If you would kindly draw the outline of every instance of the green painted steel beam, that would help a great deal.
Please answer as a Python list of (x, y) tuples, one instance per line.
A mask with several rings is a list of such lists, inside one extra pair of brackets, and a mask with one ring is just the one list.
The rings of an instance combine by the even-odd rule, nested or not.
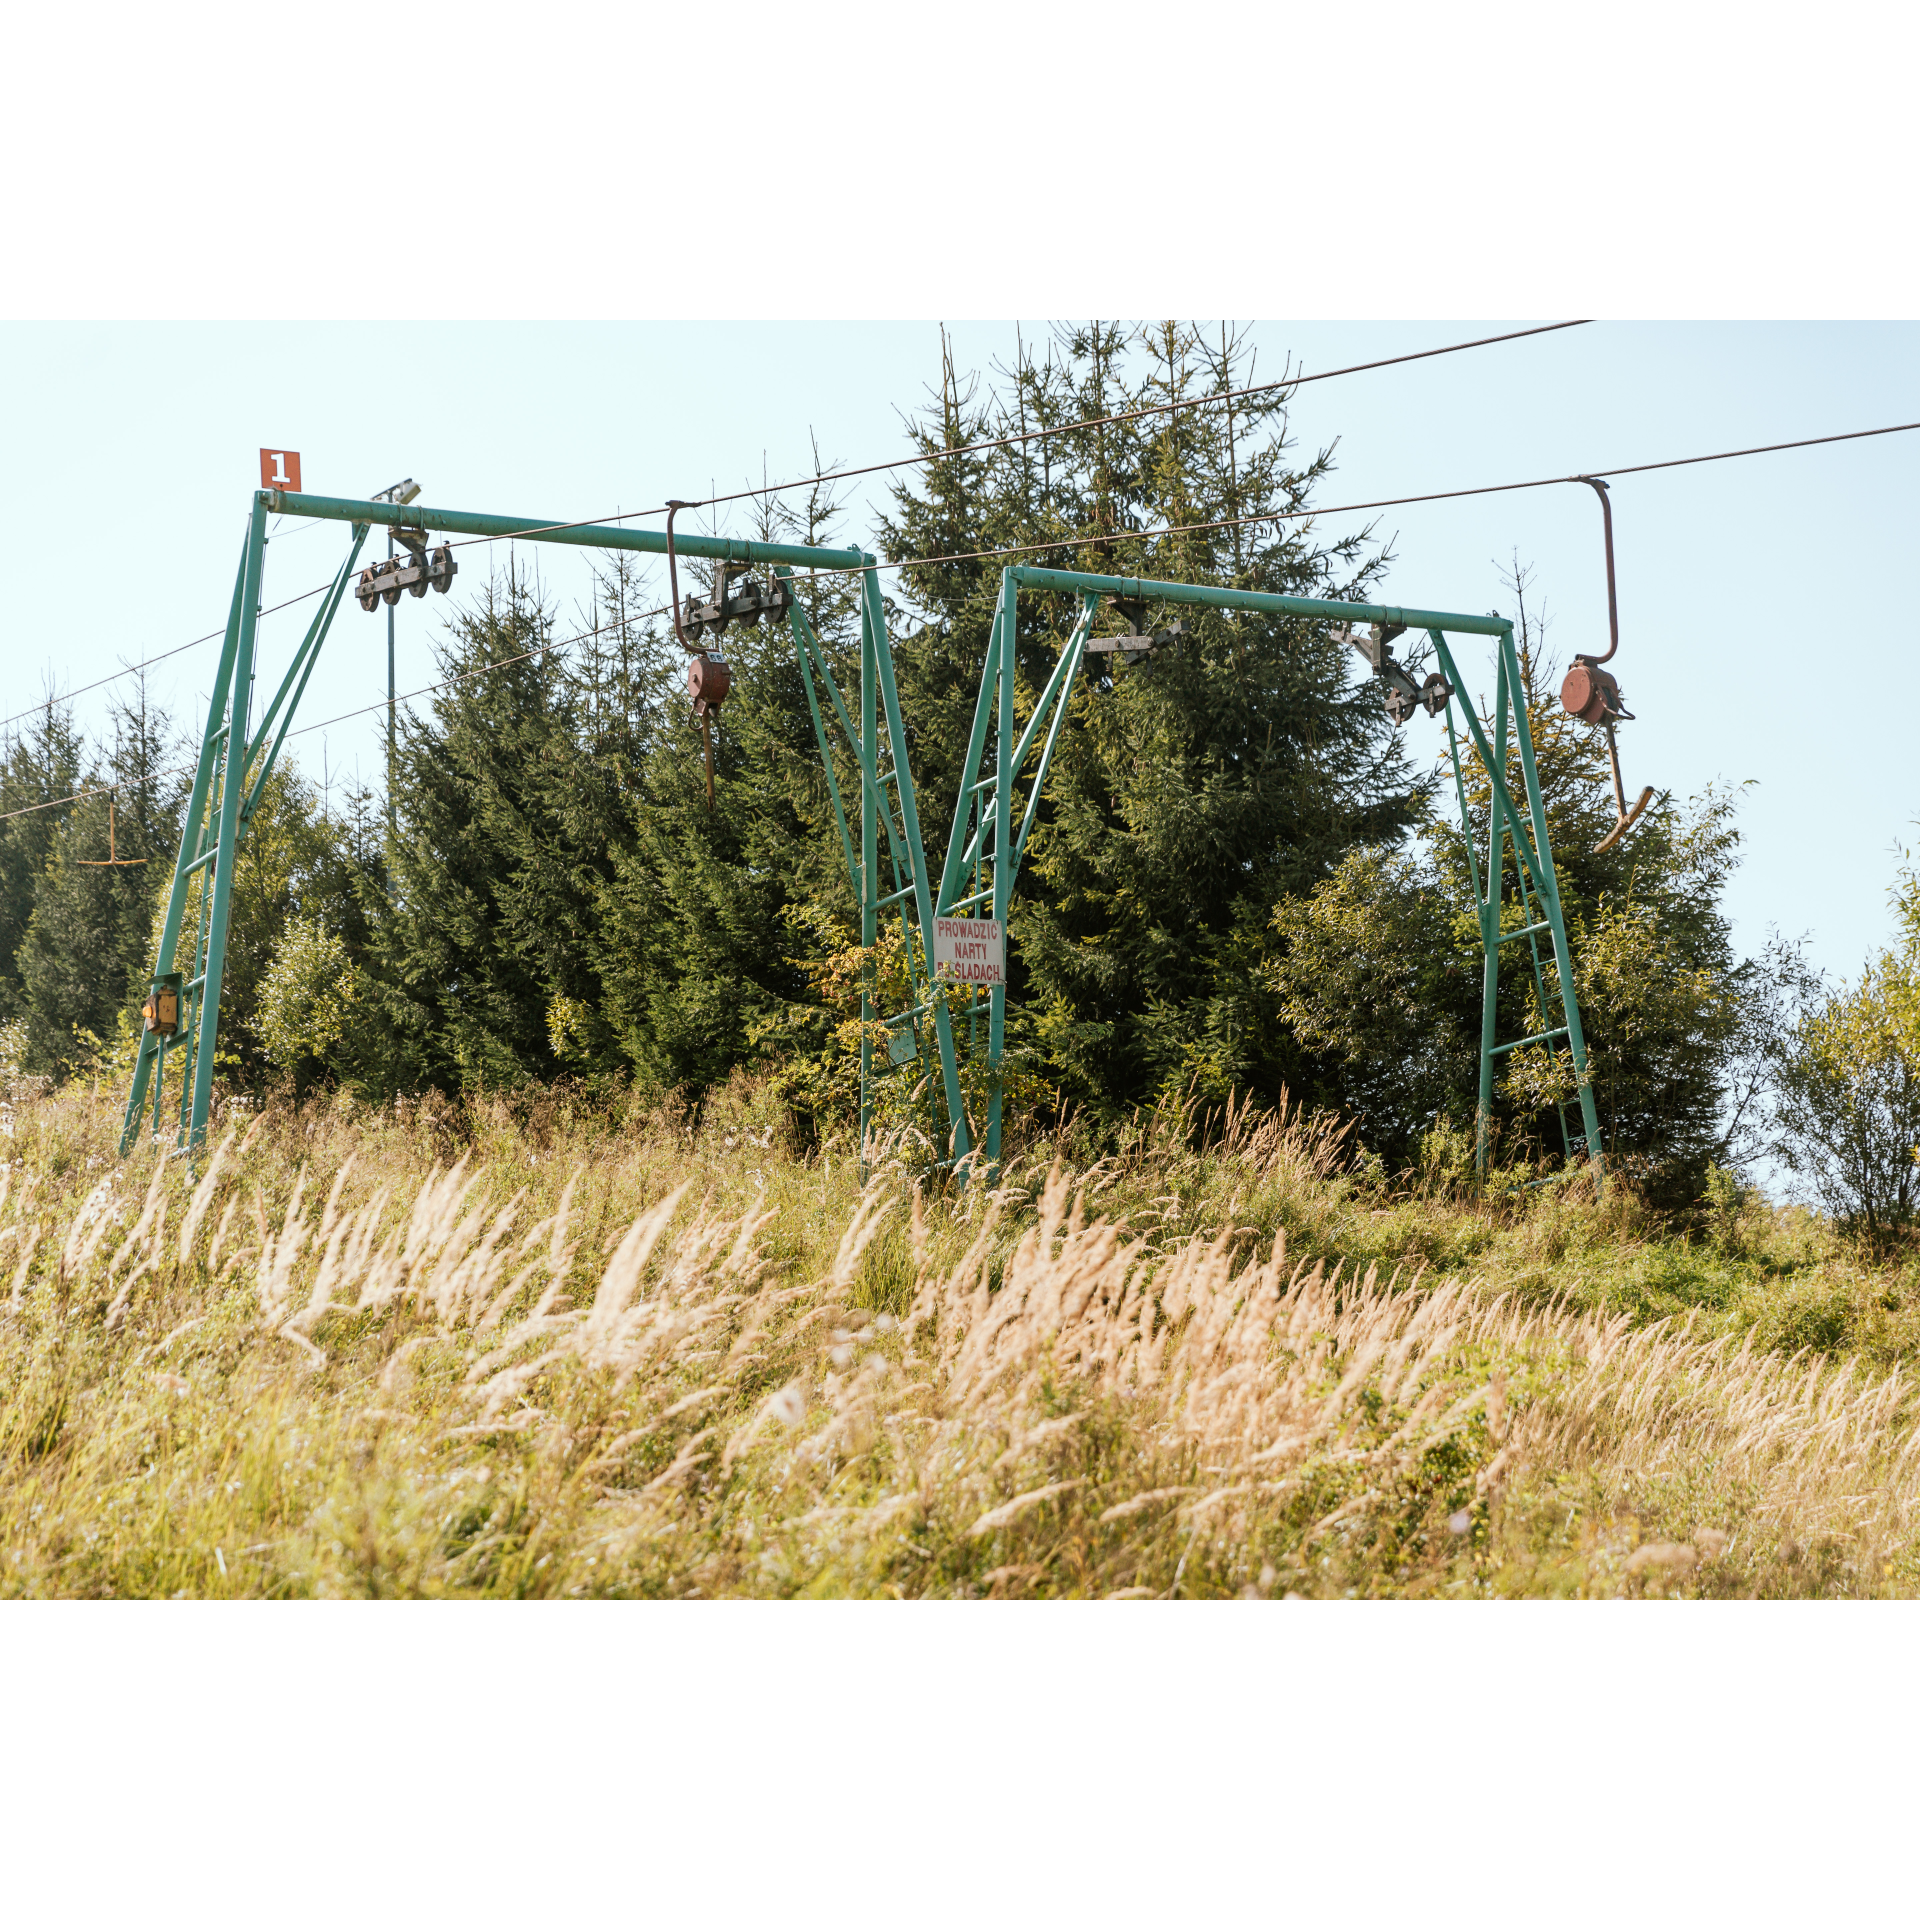
[[(369, 529), (359, 523), (348, 552), (289, 667), (246, 756), (248, 779), (240, 816), (241, 833), (247, 830), (280, 754), (293, 719), (338, 610)], [(266, 744), (278, 716), (279, 723), (270, 745)]]
[[(824, 679), (835, 702), (839, 702), (810, 620), (796, 597), (789, 608), (789, 633), (792, 638), (839, 833), (852, 892), (858, 901), (860, 893), (860, 872), (824, 721), (820, 709), (816, 684), (816, 657), (819, 679)], [(776, 569), (783, 579), (791, 580), (790, 570), (783, 568)]]
[[(1001, 579), (998, 659), (989, 658), (989, 669), (998, 680), (993, 857), (993, 918), (1002, 925), (1003, 968), (1007, 946), (1005, 934), (1013, 874), (1009, 828), (1012, 798), (1018, 583), (1016, 569), (1006, 568)], [(1004, 982), (989, 989), (989, 1089), (986, 1160), (996, 1177), (1002, 1156), (1003, 1066), (1007, 988)]]
[(993, 664), (997, 657), (1001, 612), (997, 606), (991, 628), (966, 755), (962, 763), (961, 789), (956, 801), (947, 854), (937, 898), (936, 913), (946, 915), (965, 881), (971, 843), (967, 835), (978, 803), (979, 771), (993, 709), (995, 682)]
[(862, 973), (860, 1066), (861, 1078), (860, 1145), (863, 1169), (871, 1130), (873, 1066), (872, 1027), (876, 978), (873, 955), (878, 936), (878, 903), (877, 724), (878, 699), (876, 639), (863, 603), (861, 635), (860, 726), (851, 734), (861, 773), (860, 873), (861, 944), (866, 954)]
[(1027, 841), (1038, 816), (1040, 799), (1066, 716), (1074, 685), (1097, 607), (1097, 597), (1086, 596), (1080, 617), (1070, 635), (1061, 660), (1029, 726), (1027, 737), (1016, 751), (1016, 761), (1023, 761), (1033, 729), (1046, 711), (1049, 700), (1054, 702), (1053, 716), (1036, 770), (1017, 837), (1014, 841), (1011, 858), (1013, 882), (1017, 882)]
[[(910, 885), (922, 944), (921, 965), (931, 984), (934, 899), (929, 887), (915, 792), (906, 754), (907, 736), (897, 692), (877, 572), (869, 570), (862, 583), (866, 617), (877, 639), (876, 660), (882, 710), (892, 749), (894, 784), (901, 815), (901, 827), (911, 866)], [(956, 1054), (943, 997), (934, 992), (934, 1018), (949, 1125), (948, 1157), (963, 1157), (969, 1149), (969, 1135), (961, 1094)], [(909, 940), (907, 958), (911, 986), (914, 956)], [(893, 820), (888, 808), (889, 834)]]
[[(236, 574), (222, 649), (216, 671), (214, 697), (210, 700), (196, 772), (184, 818), (182, 835), (151, 978), (155, 981), (172, 972), (192, 873), (200, 866), (201, 823), (209, 800), (216, 756), (226, 735), (227, 696), (239, 639), (251, 544), (251, 522)], [(167, 1049), (159, 1036), (143, 1032), (130, 1089), (120, 1145), (122, 1156), (132, 1150), (141, 1129), (148, 1083), (152, 1080), (156, 1125)], [(183, 996), (180, 1013), (188, 1011)]]
[[(1476, 1172), (1484, 1184), (1490, 1156), (1494, 1060), (1526, 1045), (1567, 1041), (1588, 1160), (1597, 1182), (1604, 1179), (1604, 1161), (1573, 971), (1517, 656), (1510, 631), (1499, 636), (1493, 737), (1489, 741), (1464, 696), (1460, 703), (1475, 752), (1491, 782), (1486, 873), (1474, 872), (1476, 907), (1485, 954), (1478, 1096), (1476, 1104)], [(1495, 1042), (1501, 951), (1510, 940), (1528, 939), (1537, 1003), (1544, 1019), (1551, 999), (1538, 946), (1543, 931), (1551, 937), (1564, 1025), (1503, 1043)], [(1463, 780), (1461, 747), (1449, 705), (1446, 727), (1470, 869), (1474, 867), (1473, 827)], [(1500, 929), (1506, 841), (1510, 833), (1514, 849), (1518, 900), (1524, 924), (1507, 932)], [(1520, 765), (1532, 843), (1506, 788), (1509, 725)], [(1458, 693), (1463, 683), (1442, 632), (1429, 628), (1444, 671)], [(1556, 1106), (1566, 1158), (1572, 1160), (1573, 1144), (1563, 1102)]]
[[(1517, 854), (1524, 860), (1537, 888), (1545, 890), (1541, 860), (1523, 828), (1506, 788), (1504, 774), (1504, 753), (1497, 759), (1488, 744), (1470, 704), (1462, 697), (1461, 709), (1477, 753), (1488, 774), (1495, 811), (1512, 835)], [(1429, 629), (1435, 642), (1442, 669), (1455, 688), (1463, 684), (1451, 653), (1438, 630)], [(1504, 703), (1504, 686), (1498, 697)], [(1495, 871), (1490, 858), (1490, 875)]]
[[(1499, 805), (1490, 803), (1485, 893), (1479, 904), (1484, 957), (1481, 1053), (1476, 1120), (1476, 1178), (1484, 1189), (1491, 1151), (1494, 1083), (1493, 1049), (1497, 1028), (1500, 952), (1492, 936), (1497, 930), (1504, 884), (1506, 820)], [(1509, 720), (1508, 691), (1504, 673), (1496, 668), (1495, 758), (1486, 765), (1490, 783), (1505, 803), (1505, 761)], [(1434, 644), (1450, 679), (1457, 686), (1461, 681), (1443, 636), (1434, 634)], [(1524, 837), (1515, 828), (1516, 872), (1524, 883)], [(1472, 723), (1471, 709), (1462, 697), (1461, 705)]]
[(1217, 588), (1163, 581), (1091, 574), (1018, 565), (1008, 570), (1019, 585), (1065, 592), (1090, 593), (1349, 623), (1360, 621), (1493, 636), (1509, 634), (1513, 623), (1496, 616), (1439, 613), (1425, 610), (1323, 600), (1245, 590)]
[[(268, 490), (256, 495), (269, 512), (280, 515), (418, 529), (425, 532), (516, 539), (664, 555), (668, 549), (665, 533), (593, 523), (574, 523), (431, 508)], [(870, 563), (861, 552), (709, 537), (676, 532), (672, 548), (681, 557), (847, 571), (856, 571)]]
[(231, 680), (220, 796), (217, 855), (211, 871), (211, 897), (202, 980), (196, 1005), (189, 1111), (184, 1148), (197, 1152), (204, 1144), (211, 1100), (230, 902), (240, 830), (239, 813), (243, 785), (256, 634), (264, 571), (266, 495), (256, 492), (249, 528), (245, 586)]
[(1601, 1135), (1577, 997), (1570, 940), (1565, 927), (1556, 872), (1548, 842), (1548, 826), (1538, 775), (1521, 674), (1511, 634), (1500, 639), (1502, 670), (1511, 693), (1516, 743), (1519, 753), (1536, 846), (1541, 854), (1539, 896), (1552, 929), (1552, 938), (1568, 1044), (1589, 1156), (1597, 1182), (1604, 1177)]

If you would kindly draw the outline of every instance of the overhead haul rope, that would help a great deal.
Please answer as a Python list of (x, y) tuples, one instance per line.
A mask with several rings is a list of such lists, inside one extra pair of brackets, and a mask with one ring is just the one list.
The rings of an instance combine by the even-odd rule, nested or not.
[[(68, 703), (85, 693), (145, 670), (165, 660), (224, 636), (225, 626), (219, 629), (76, 690), (53, 696), (0, 721), (0, 727), (5, 727), (54, 705)], [(259, 617), (263, 618), (301, 603), (329, 590), (329, 582), (264, 610)]]
[(1135, 530), (1126, 529), (1090, 536), (1076, 536), (1032, 545), (926, 557), (876, 565), (874, 571), (900, 571), (964, 561), (1169, 537), (1192, 532), (1223, 530), (1290, 519), (1310, 519), (1329, 514), (1369, 511), (1395, 506), (1562, 485), (1572, 481), (1607, 478), (1918, 430), (1916, 422), (1715, 453), (1515, 482), (1501, 483), (1328, 507), (1301, 507), (1204, 523)]
[[(1589, 319), (1554, 323), (1310, 374), (1297, 374), (1243, 388), (1185, 398), (1063, 424), (853, 468), (845, 468), (701, 500), (677, 503), (681, 509), (708, 507), (919, 465), (932, 464), (978, 452), (992, 451), (1188, 409), (1221, 404), (1325, 380), (1590, 324)], [(661, 515), (669, 510), (663, 506), (528, 530), (550, 532), (578, 529)], [(527, 536), (523, 534), (480, 536), (451, 544), (464, 546)]]
[[(1226, 530), (1238, 526), (1444, 500), (1565, 484), (1575, 480), (1615, 477), (1920, 430), (1920, 421), (1806, 439), (1636, 464), (1610, 469), (1590, 469), (1587, 473), (1494, 484), (1329, 507), (1298, 508), (1207, 523), (1071, 537), (1030, 545), (978, 550), (963, 554), (928, 556), (899, 562), (873, 563), (866, 568), (798, 569), (815, 573), (898, 572), (977, 559), (1003, 558), (1134, 540), (1160, 539), (1191, 532)], [(434, 684), (398, 698), (409, 700), (612, 629), (598, 626), (549, 645)], [(91, 789), (30, 807), (0, 813), (0, 822), (80, 799), (116, 791), (135, 782), (122, 782), (115, 786)], [(382, 699), (365, 707), (297, 730), (287, 737), (298, 737), (387, 706)], [(627, 618), (637, 620), (661, 617), (672, 610), (665, 606)], [(524, 534), (487, 537), (512, 539)], [(38, 704), (26, 713), (42, 710)]]
[[(613, 632), (633, 624), (661, 617), (671, 611), (665, 605), (604, 624), (449, 677), (395, 698), (395, 704), (408, 702), (514, 664), (519, 664), (604, 633)], [(161, 778), (170, 773), (186, 773), (199, 762), (183, 761), (141, 776), (80, 791), (55, 799), (0, 814), (0, 822), (75, 802), (84, 798), (108, 795)], [(343, 713), (289, 732), (285, 738), (292, 739), (386, 708), (389, 702), (383, 698), (362, 708)]]
[[(959, 447), (805, 478), (684, 504), (691, 507), (709, 507), (835, 481), (997, 449), (1179, 410), (1226, 403), (1263, 393), (1584, 325), (1588, 320), (1555, 323), (1312, 374), (1303, 374), (1227, 392), (1204, 395)], [(71, 692), (55, 696), (0, 721), (0, 727), (9, 726), (52, 704), (61, 704), (222, 636), (223, 628)], [(554, 532), (608, 525), (667, 512), (665, 506), (526, 530)], [(528, 537), (524, 534), (481, 536), (448, 544), (462, 547)], [(275, 613), (329, 590), (323, 585), (265, 611)]]

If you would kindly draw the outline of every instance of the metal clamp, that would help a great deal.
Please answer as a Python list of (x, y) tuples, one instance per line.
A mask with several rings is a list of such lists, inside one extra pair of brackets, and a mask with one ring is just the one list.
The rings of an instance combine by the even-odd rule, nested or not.
[(410, 559), (391, 558), (374, 563), (361, 571), (354, 592), (363, 610), (373, 613), (382, 600), (390, 606), (396, 604), (403, 590), (415, 598), (424, 597), (429, 588), (443, 594), (449, 591), (458, 569), (449, 543), (429, 552), (423, 530), (396, 527), (394, 537), (410, 551)]
[(1334, 627), (1335, 636), (1343, 639), (1362, 656), (1375, 676), (1386, 684), (1385, 710), (1397, 729), (1419, 709), (1437, 718), (1455, 691), (1445, 675), (1438, 672), (1429, 673), (1424, 682), (1415, 682), (1410, 671), (1392, 655), (1390, 642), (1407, 630), (1398, 623), (1377, 623), (1368, 631), (1360, 631), (1347, 622)]

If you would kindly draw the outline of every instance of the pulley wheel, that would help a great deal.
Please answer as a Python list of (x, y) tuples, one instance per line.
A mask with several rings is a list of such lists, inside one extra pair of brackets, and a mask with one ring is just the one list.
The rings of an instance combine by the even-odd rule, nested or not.
[(693, 699), (696, 713), (701, 715), (719, 710), (729, 695), (731, 683), (730, 670), (726, 662), (703, 652), (695, 656), (688, 664), (688, 690)]
[(1617, 698), (1617, 683), (1612, 675), (1595, 665), (1585, 662), (1577, 662), (1564, 679), (1561, 694), (1562, 707), (1571, 715), (1590, 725), (1597, 725), (1606, 719), (1609, 707), (1607, 692), (1613, 691)]

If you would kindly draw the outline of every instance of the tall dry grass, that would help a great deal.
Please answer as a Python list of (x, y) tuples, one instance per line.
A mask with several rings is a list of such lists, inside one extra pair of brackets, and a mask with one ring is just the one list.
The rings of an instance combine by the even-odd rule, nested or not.
[(58, 1099), (23, 1111), (0, 1193), (0, 1591), (16, 1594), (1315, 1596), (1341, 1594), (1914, 1592), (1920, 1425), (1905, 1374), (1871, 1359), (1788, 1354), (1685, 1314), (1648, 1323), (1511, 1276), (1631, 1242), (1631, 1221), (1555, 1197), (1510, 1217), (1354, 1188), (1328, 1123), (1303, 1114), (1228, 1117), (1199, 1153), (1169, 1132), (1092, 1166), (1038, 1163), (994, 1192), (932, 1193), (892, 1166), (864, 1181), (845, 1154), (797, 1160), (743, 1113), (692, 1136), (673, 1116), (607, 1116), (279, 1113), (227, 1129), (203, 1168), (110, 1158), (111, 1115)]

